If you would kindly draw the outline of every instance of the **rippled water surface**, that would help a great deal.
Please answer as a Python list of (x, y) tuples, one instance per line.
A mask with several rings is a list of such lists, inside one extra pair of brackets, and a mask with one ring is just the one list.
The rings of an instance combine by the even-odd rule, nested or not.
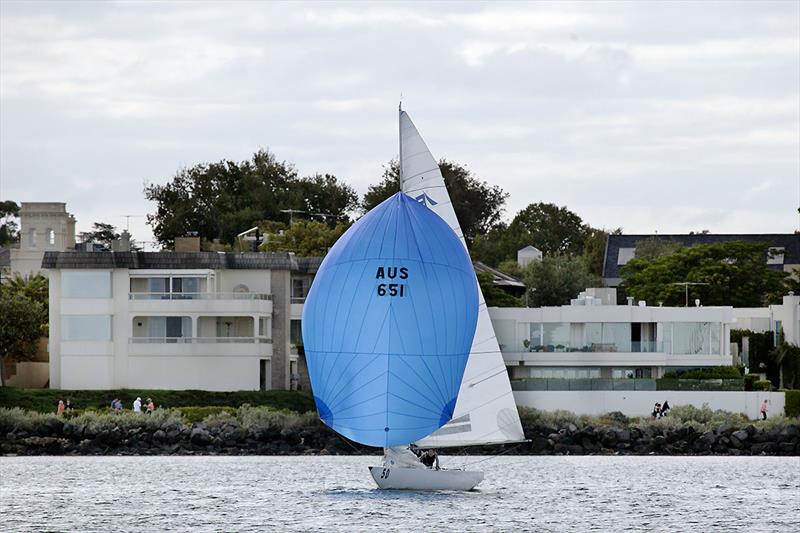
[(477, 491), (444, 493), (379, 491), (366, 470), (368, 465), (377, 463), (377, 457), (56, 457), (0, 458), (0, 529), (4, 531), (262, 531), (384, 531), (388, 530), (445, 531), (800, 531), (800, 458), (745, 457), (536, 457), (460, 458), (449, 460), (452, 467), (482, 460), (472, 468), (485, 470), (486, 478)]

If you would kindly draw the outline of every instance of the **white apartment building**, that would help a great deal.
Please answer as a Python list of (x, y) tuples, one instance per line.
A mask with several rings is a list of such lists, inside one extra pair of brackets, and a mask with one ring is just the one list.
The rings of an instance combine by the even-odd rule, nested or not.
[(785, 342), (800, 346), (800, 295), (791, 294), (782, 297), (782, 304), (775, 304), (762, 308), (734, 308), (734, 323), (731, 328), (750, 330), (756, 332), (762, 332), (773, 331), (777, 345), (778, 335), (783, 332)]
[(658, 378), (673, 369), (731, 365), (730, 332), (734, 310), (730, 307), (655, 307), (643, 305), (615, 305), (615, 289), (589, 289), (569, 305), (557, 307), (529, 308), (489, 308), (492, 321), (511, 379), (540, 378), (565, 379), (593, 379)]
[(320, 258), (299, 258), (287, 253), (136, 252), (46, 252), (42, 265), (50, 274), (50, 388), (69, 389), (158, 388), (169, 389), (236, 390), (287, 389), (303, 382), (304, 368), (295, 346), (301, 343), (300, 328), (302, 305)]

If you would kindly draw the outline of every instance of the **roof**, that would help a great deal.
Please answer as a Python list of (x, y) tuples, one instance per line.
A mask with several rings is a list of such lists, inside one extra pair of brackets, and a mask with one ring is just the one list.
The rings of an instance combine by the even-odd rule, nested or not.
[(223, 253), (209, 252), (92, 252), (68, 251), (70, 252), (45, 252), (41, 268), (52, 269), (99, 269), (116, 268), (139, 269), (281, 269), (307, 273), (315, 273), (323, 259), (319, 257), (300, 257), (284, 252), (253, 252), (241, 253), (229, 252)]
[(623, 265), (617, 264), (621, 248), (624, 255), (632, 255), (632, 251), (636, 246), (637, 242), (653, 237), (665, 240), (672, 240), (680, 243), (687, 247), (700, 244), (712, 244), (736, 241), (747, 241), (768, 242), (775, 247), (784, 248), (784, 257), (783, 264), (769, 265), (773, 269), (782, 270), (784, 265), (800, 264), (800, 234), (693, 234), (653, 235), (640, 234), (636, 235), (609, 235), (607, 243), (603, 269), (603, 279), (617, 279), (621, 278), (620, 270)]
[(490, 273), (493, 277), (493, 285), (498, 286), (526, 288), (523, 282), (516, 278), (491, 267), (479, 261), (473, 261), (474, 270), (478, 273)]

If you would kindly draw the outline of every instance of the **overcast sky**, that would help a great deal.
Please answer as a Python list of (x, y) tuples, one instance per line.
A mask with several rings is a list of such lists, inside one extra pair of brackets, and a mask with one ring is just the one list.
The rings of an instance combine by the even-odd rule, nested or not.
[[(262, 146), (295, 165), (301, 175), (329, 171), (354, 186), (360, 194), (381, 177), (382, 165), (397, 155), (397, 104), (400, 96), (434, 155), (464, 164), (480, 178), (509, 192), (506, 220), (533, 201), (565, 205), (594, 227), (622, 227), (625, 233), (684, 233), (705, 228), (715, 233), (790, 232), (797, 229), (800, 200), (800, 2), (721, 2), (398, 3), (132, 2), (12, 2), (0, 1), (0, 200), (66, 202), (82, 231), (98, 220), (125, 227), (124, 215), (143, 215), (155, 209), (142, 195), (143, 183), (165, 183), (183, 166), (226, 159), (245, 160)], [(137, 241), (153, 239), (144, 218), (131, 218), (130, 227)]]

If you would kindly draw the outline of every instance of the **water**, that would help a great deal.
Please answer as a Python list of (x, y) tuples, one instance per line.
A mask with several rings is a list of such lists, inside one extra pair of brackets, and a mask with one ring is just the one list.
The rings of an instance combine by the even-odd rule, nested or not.
[[(800, 457), (582, 457), (499, 457), (473, 465), (486, 472), (486, 480), (473, 492), (431, 493), (376, 490), (366, 467), (377, 462), (378, 457), (46, 457), (0, 458), (0, 529), (7, 531), (388, 531), (761, 531), (800, 532)], [(453, 466), (486, 458), (461, 458), (450, 460)]]

